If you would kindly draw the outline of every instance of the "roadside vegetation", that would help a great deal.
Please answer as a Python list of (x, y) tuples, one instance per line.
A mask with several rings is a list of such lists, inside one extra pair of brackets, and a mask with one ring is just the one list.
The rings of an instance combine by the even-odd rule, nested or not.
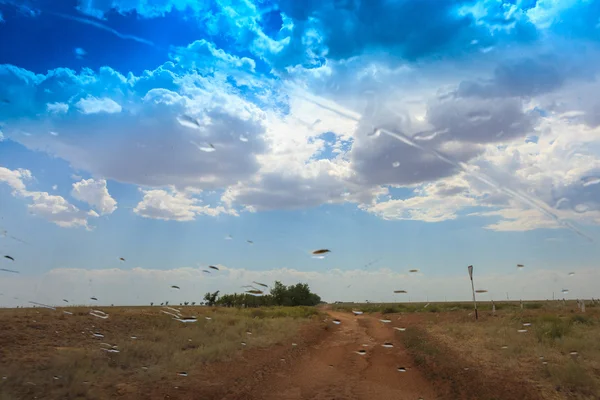
[[(432, 314), (412, 315), (423, 310), (412, 307), (404, 308), (395, 304), (394, 309), (405, 309), (399, 313), (414, 316), (406, 331), (398, 334), (418, 365), (433, 379), (448, 381), (453, 392), (448, 398), (507, 398), (500, 394), (516, 385), (522, 388), (518, 395), (522, 399), (580, 399), (590, 400), (600, 398), (600, 312), (590, 301), (583, 314), (573, 301), (565, 303), (556, 302), (536, 302), (534, 307), (520, 309), (520, 304), (496, 304), (496, 313), (492, 313), (487, 306), (480, 309), (479, 320), (475, 320), (471, 310), (450, 306), (457, 312), (449, 312), (447, 303), (437, 303), (438, 311)], [(390, 305), (378, 308), (388, 313)], [(362, 306), (354, 308), (363, 310)]]
[[(89, 308), (41, 309), (0, 309), (0, 399), (34, 398), (99, 399), (116, 396), (139, 398), (159, 384), (170, 390), (191, 383), (193, 378), (209, 374), (215, 362), (235, 360), (246, 352), (269, 348), (276, 345), (290, 349), (302, 329), (312, 324), (319, 325), (318, 310), (313, 307), (293, 307), (230, 308), (220, 307), (178, 307), (184, 316), (194, 316), (198, 319), (192, 323), (182, 323), (161, 312), (159, 307), (117, 307), (103, 308), (110, 316), (104, 320), (90, 316)], [(68, 310), (72, 315), (64, 314), (62, 310)], [(185, 373), (187, 377), (178, 374)]]
[[(220, 292), (207, 293), (204, 298), (205, 302), (209, 305), (214, 305), (228, 307), (254, 307), (277, 306), (291, 307), (298, 306), (315, 306), (321, 303), (321, 298), (316, 294), (311, 292), (308, 284), (302, 283), (287, 286), (276, 280), (271, 288), (264, 288), (259, 285), (254, 286), (250, 293), (246, 292), (222, 295), (219, 298)], [(257, 291), (262, 293), (256, 295)]]

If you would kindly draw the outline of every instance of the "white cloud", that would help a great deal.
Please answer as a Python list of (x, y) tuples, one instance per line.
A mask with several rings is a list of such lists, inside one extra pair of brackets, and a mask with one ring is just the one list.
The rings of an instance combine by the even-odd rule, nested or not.
[(33, 179), (30, 171), (25, 169), (11, 170), (4, 167), (0, 167), (0, 182), (6, 183), (14, 189), (13, 196), (30, 199), (32, 203), (27, 206), (31, 214), (41, 217), (62, 227), (82, 227), (89, 228), (88, 223), (88, 216), (95, 216), (79, 209), (75, 206), (71, 204), (61, 196), (51, 195), (46, 192), (34, 191), (30, 191), (26, 189), (25, 180)]
[(26, 186), (23, 180), (28, 180), (32, 179), (31, 171), (24, 169), (11, 170), (4, 167), (0, 167), (0, 182), (6, 183), (17, 192), (22, 192), (26, 190)]
[[(330, 62), (316, 69), (290, 68), (280, 81), (255, 74), (253, 60), (228, 54), (204, 40), (174, 50), (172, 61), (139, 76), (121, 74), (107, 67), (79, 74), (64, 69), (43, 75), (4, 66), (6, 87), (19, 87), (34, 100), (7, 116), (6, 133), (10, 139), (65, 159), (79, 171), (156, 190), (136, 208), (141, 216), (191, 221), (199, 212), (197, 199), (185, 192), (185, 188), (220, 191), (226, 210), (298, 209), (326, 204), (350, 202), (382, 218), (436, 222), (458, 218), (475, 206), (488, 208), (474, 215), (498, 218), (488, 229), (535, 229), (555, 224), (552, 220), (505, 193), (515, 190), (552, 207), (561, 197), (569, 197), (571, 213), (556, 213), (568, 220), (595, 223), (592, 213), (599, 204), (595, 186), (582, 187), (580, 179), (599, 174), (598, 149), (600, 138), (593, 129), (598, 114), (593, 95), (597, 82), (583, 84), (565, 79), (566, 66), (553, 67), (552, 58), (534, 58), (545, 49), (537, 49), (530, 60), (505, 49), (502, 62), (482, 56), (465, 62), (427, 63), (421, 69), (399, 64), (384, 56), (368, 55)], [(122, 112), (101, 115), (71, 113), (57, 117), (51, 104), (90, 105), (91, 109), (105, 110), (104, 105), (91, 107), (92, 102), (114, 101)], [(369, 136), (377, 126), (402, 132), (431, 152), (385, 135)], [(492, 179), (498, 187), (489, 187), (463, 173), (465, 166)], [(462, 192), (451, 194), (438, 189), (460, 177)], [(407, 197), (384, 197), (396, 189), (413, 190)], [(453, 164), (431, 154), (435, 150), (457, 161)], [(522, 69), (539, 71), (541, 76), (529, 79)], [(60, 136), (48, 137), (49, 130), (60, 132)], [(575, 101), (579, 92), (587, 104)], [(212, 153), (198, 150), (212, 147)]]
[(98, 210), (101, 215), (110, 214), (114, 212), (117, 207), (117, 203), (111, 196), (108, 191), (106, 184), (106, 180), (102, 179), (97, 180), (91, 179), (86, 180), (84, 179), (79, 182), (73, 183), (73, 188), (71, 194), (74, 198), (87, 203), (91, 206)]
[(390, 199), (373, 204), (360, 206), (365, 210), (387, 220), (417, 220), (427, 222), (437, 222), (456, 219), (458, 217), (457, 212), (466, 207), (474, 207), (479, 205), (477, 196), (469, 192), (469, 184), (463, 177), (453, 177), (422, 186), (414, 191), (416, 195), (405, 199)]
[(33, 214), (41, 217), (61, 227), (69, 228), (76, 227), (83, 227), (88, 228), (88, 216), (94, 216), (79, 209), (75, 206), (71, 204), (61, 196), (50, 195), (46, 192), (25, 192), (23, 195), (32, 199), (32, 204), (28, 204), (29, 211)]
[(122, 111), (122, 107), (118, 103), (113, 100), (109, 98), (98, 98), (91, 96), (86, 97), (88, 98), (83, 98), (78, 101), (75, 105), (79, 108), (81, 112), (85, 114), (108, 113), (108, 114), (119, 113)]
[(124, 1), (100, 2), (92, 0), (78, 0), (78, 10), (83, 13), (100, 19), (104, 18), (104, 15), (110, 11), (115, 11), (124, 14), (128, 14), (134, 11), (139, 15), (148, 18), (153, 18), (162, 16), (172, 11), (180, 11), (191, 10), (198, 13), (204, 12), (208, 8), (205, 1), (191, 0), (178, 0), (168, 1), (162, 0)]
[(64, 113), (68, 112), (69, 108), (69, 104), (63, 103), (58, 102), (56, 103), (48, 103), (47, 106), (47, 110), (49, 113), (53, 113), (57, 114)]
[(180, 192), (174, 189), (170, 191), (159, 189), (153, 190), (143, 190), (144, 196), (134, 209), (135, 213), (146, 218), (181, 221), (192, 221), (199, 215), (217, 216), (221, 214), (237, 215), (234, 209), (227, 209), (222, 206), (213, 207), (200, 205), (201, 201), (193, 196), (194, 191), (186, 191)]
[[(240, 95), (239, 89), (230, 83), (227, 76), (212, 77), (181, 71), (170, 62), (139, 77), (131, 75), (126, 77), (107, 67), (90, 76), (90, 70), (77, 76), (74, 72), (61, 70), (60, 82), (55, 82), (57, 72), (32, 79), (27, 71), (11, 69), (4, 77), (8, 81), (5, 86), (22, 85), (23, 80), (33, 85), (27, 89), (42, 94), (41, 82), (53, 92), (46, 94), (55, 102), (72, 101), (76, 104), (86, 104), (87, 99), (117, 99), (127, 112), (108, 114), (69, 114), (65, 117), (45, 114), (36, 101), (29, 103), (30, 109), (12, 113), (9, 137), (33, 149), (39, 149), (69, 161), (76, 168), (107, 179), (150, 187), (176, 186), (179, 190), (188, 187), (203, 189), (217, 189), (247, 179), (258, 169), (257, 155), (268, 151), (263, 138), (266, 116), (259, 106)], [(193, 143), (205, 147), (214, 146), (215, 151), (211, 153), (200, 151)], [(184, 114), (198, 123), (180, 123)], [(47, 137), (48, 129), (61, 133), (59, 137)], [(22, 136), (21, 131), (33, 132), (31, 136)], [(82, 93), (88, 93), (88, 98), (79, 98)], [(25, 117), (17, 121), (16, 116)]]

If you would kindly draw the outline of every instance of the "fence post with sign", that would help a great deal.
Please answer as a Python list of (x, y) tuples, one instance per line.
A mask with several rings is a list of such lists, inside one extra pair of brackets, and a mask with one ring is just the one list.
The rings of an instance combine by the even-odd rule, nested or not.
[(476, 321), (478, 319), (478, 315), (476, 299), (475, 294), (473, 279), (473, 267), (471, 264), (469, 267), (468, 265), (468, 270), (472, 286), (473, 301), (474, 305)]

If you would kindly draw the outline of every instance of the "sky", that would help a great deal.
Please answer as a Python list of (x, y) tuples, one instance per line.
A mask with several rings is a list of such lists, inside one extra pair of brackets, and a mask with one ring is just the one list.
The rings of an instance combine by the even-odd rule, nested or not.
[[(0, 259), (0, 306), (26, 305), (30, 302), (87, 304), (93, 296), (102, 304), (139, 304), (201, 300), (205, 291), (238, 292), (249, 282), (305, 282), (326, 301), (425, 301), (468, 300), (472, 294), (466, 266), (474, 264), (476, 289), (489, 290), (480, 300), (599, 297), (600, 211), (600, 1), (584, 0), (369, 0), (65, 0), (0, 0), (0, 231), (0, 254), (13, 257)], [(332, 250), (321, 260), (310, 255), (317, 249)], [(208, 265), (219, 265), (220, 271), (202, 272)]]

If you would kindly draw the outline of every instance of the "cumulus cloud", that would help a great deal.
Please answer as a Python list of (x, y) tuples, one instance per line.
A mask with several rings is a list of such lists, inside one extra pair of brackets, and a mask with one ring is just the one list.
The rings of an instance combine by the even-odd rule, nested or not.
[(87, 98), (83, 98), (78, 101), (75, 105), (81, 112), (85, 114), (106, 113), (112, 114), (113, 113), (118, 113), (122, 111), (122, 107), (118, 103), (113, 100), (109, 98), (96, 98), (92, 96), (88, 96)]
[[(12, 126), (13, 138), (33, 149), (42, 149), (67, 160), (76, 168), (89, 171), (96, 175), (123, 182), (158, 187), (173, 185), (180, 189), (191, 186), (202, 189), (222, 187), (247, 178), (258, 169), (257, 155), (267, 150), (262, 136), (265, 129), (265, 114), (258, 105), (241, 96), (238, 88), (229, 83), (226, 76), (206, 76), (180, 69), (169, 61), (155, 70), (138, 77), (131, 75), (126, 77), (107, 67), (96, 73), (86, 70), (81, 75), (65, 69), (50, 71), (46, 76), (34, 75), (18, 68), (6, 67), (4, 77), (8, 91), (20, 87), (30, 93), (37, 93), (38, 97), (22, 107), (11, 104), (2, 113), (8, 117), (7, 126)], [(82, 109), (83, 113), (70, 113), (65, 117), (40, 114), (40, 99), (43, 104), (70, 101)], [(60, 132), (60, 137), (48, 137), (47, 130)], [(211, 153), (198, 148), (212, 146), (215, 151)], [(21, 131), (32, 132), (31, 136), (20, 136)], [(87, 97), (81, 97), (81, 93), (89, 93)], [(14, 119), (26, 115), (26, 119)]]
[(427, 222), (437, 222), (456, 219), (460, 210), (470, 207), (475, 207), (479, 205), (479, 196), (469, 192), (469, 184), (467, 180), (461, 177), (456, 177), (445, 180), (441, 180), (425, 185), (414, 190), (414, 196), (403, 199), (390, 199), (373, 204), (361, 206), (365, 210), (387, 220), (415, 220)]
[(117, 206), (117, 202), (112, 198), (107, 189), (106, 180), (102, 179), (97, 180), (91, 179), (86, 180), (84, 179), (79, 182), (73, 183), (73, 188), (71, 194), (75, 199), (85, 202), (96, 209), (101, 215), (110, 214), (116, 210)]
[(31, 199), (33, 201), (28, 206), (29, 211), (33, 214), (41, 217), (61, 227), (69, 228), (76, 227), (83, 227), (88, 228), (88, 217), (96, 217), (99, 215), (92, 211), (88, 212), (83, 211), (71, 204), (61, 196), (51, 195), (46, 192), (26, 192), (22, 195)]
[(48, 103), (47, 106), (47, 110), (49, 113), (53, 113), (57, 114), (64, 113), (68, 112), (69, 108), (69, 105), (65, 103)]
[(213, 207), (200, 205), (201, 201), (193, 196), (197, 192), (193, 191), (185, 191), (181, 192), (174, 190), (168, 190), (143, 190), (144, 195), (143, 198), (136, 206), (133, 211), (142, 217), (163, 220), (190, 221), (195, 220), (196, 216), (201, 215), (217, 216), (221, 214), (237, 215), (234, 209), (227, 209), (222, 206)]
[(24, 181), (33, 179), (30, 171), (25, 169), (11, 170), (4, 167), (0, 167), (0, 182), (4, 182), (14, 189), (13, 194), (16, 197), (28, 198), (31, 202), (28, 206), (30, 213), (34, 215), (39, 216), (61, 227), (83, 227), (88, 228), (88, 217), (96, 217), (99, 215), (92, 211), (88, 212), (83, 211), (71, 204), (61, 196), (51, 195), (46, 192), (27, 190), (26, 186)]
[(170, 0), (172, 1), (158, 0), (120, 1), (118, 0), (107, 1), (89, 0), (78, 0), (78, 10), (83, 13), (98, 18), (103, 18), (109, 11), (115, 11), (125, 15), (134, 11), (141, 17), (150, 18), (154, 18), (163, 16), (167, 13), (174, 11), (179, 11), (192, 10), (198, 13), (208, 10), (209, 2), (194, 0)]
[[(568, 43), (556, 39), (565, 21), (555, 18), (560, 7), (552, 1), (527, 5), (496, 1), (453, 3), (424, 12), (429, 3), (375, 1), (366, 3), (309, 2), (298, 5), (283, 0), (273, 13), (248, 0), (235, 6), (218, 0), (205, 20), (209, 33), (224, 32), (245, 50), (242, 55), (232, 48), (224, 51), (205, 38), (172, 50), (171, 61), (139, 75), (120, 73), (108, 67), (76, 73), (62, 67), (41, 75), (12, 66), (0, 66), (0, 94), (23, 93), (23, 97), (3, 108), (6, 136), (31, 148), (49, 152), (94, 175), (143, 186), (147, 191), (137, 208), (139, 215), (176, 220), (192, 220), (203, 206), (185, 189), (218, 190), (226, 209), (260, 210), (313, 207), (322, 204), (351, 202), (381, 218), (444, 221), (472, 213), (474, 206), (485, 207), (477, 215), (499, 219), (489, 229), (533, 229), (557, 224), (508, 191), (522, 192), (552, 208), (560, 196), (570, 198), (569, 212), (556, 212), (559, 217), (591, 222), (597, 199), (594, 185), (583, 186), (580, 180), (598, 175), (595, 166), (585, 169), (571, 158), (572, 146), (589, 146), (585, 163), (596, 162), (598, 138), (590, 131), (583, 135), (567, 133), (570, 150), (559, 151), (563, 121), (579, 122), (592, 129), (600, 123), (600, 110), (593, 94), (597, 91), (597, 49), (581, 34)], [(139, 18), (156, 18), (170, 12), (197, 12), (202, 6), (185, 2), (80, 2), (80, 11), (103, 19), (113, 11), (125, 15), (135, 10)], [(377, 127), (400, 132), (420, 146), (415, 146), (386, 135), (371, 135)], [(490, 187), (465, 175), (466, 166), (493, 179)], [(401, 29), (389, 30), (386, 21), (401, 14), (407, 21)], [(579, 6), (577, 15), (595, 10)], [(394, 189), (402, 189), (408, 196), (397, 196)], [(454, 160), (450, 164), (434, 152)], [(48, 131), (61, 133), (51, 138)]]
[(4, 167), (0, 167), (0, 181), (5, 183), (9, 185), (15, 192), (22, 192), (26, 190), (26, 186), (23, 180), (28, 180), (32, 179), (31, 171), (24, 169), (11, 170)]

